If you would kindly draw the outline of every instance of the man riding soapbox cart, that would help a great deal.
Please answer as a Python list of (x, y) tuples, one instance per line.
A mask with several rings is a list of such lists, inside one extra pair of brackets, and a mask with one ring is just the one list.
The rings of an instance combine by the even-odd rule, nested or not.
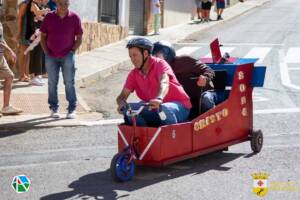
[(205, 112), (194, 117), (187, 122), (157, 127), (137, 127), (134, 119), (143, 108), (137, 111), (130, 110), (133, 121), (133, 126), (122, 124), (118, 125), (118, 152), (112, 159), (110, 168), (113, 179), (119, 182), (127, 181), (131, 180), (134, 175), (135, 169), (135, 164), (149, 166), (163, 166), (212, 152), (227, 149), (229, 146), (250, 140), (251, 148), (254, 153), (260, 152), (263, 144), (263, 136), (261, 130), (253, 131), (253, 101), (252, 97), (253, 87), (263, 87), (266, 68), (265, 66), (253, 66), (258, 59), (254, 58), (235, 58), (227, 56), (221, 56), (218, 39), (215, 39), (210, 45), (212, 54), (212, 58), (203, 58), (201, 61), (211, 67), (215, 73), (214, 86), (219, 99), (223, 99), (215, 107)]

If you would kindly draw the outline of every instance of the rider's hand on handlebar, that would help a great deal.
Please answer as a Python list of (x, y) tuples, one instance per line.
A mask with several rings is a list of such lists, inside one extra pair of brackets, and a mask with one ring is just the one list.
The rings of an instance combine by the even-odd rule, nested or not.
[(120, 101), (122, 102), (118, 104), (118, 106), (117, 110), (119, 114), (123, 114), (124, 108), (125, 110), (127, 105), (126, 101)]
[(199, 87), (203, 87), (206, 86), (207, 82), (207, 77), (202, 75), (200, 75), (198, 79), (197, 84)]
[(149, 110), (155, 109), (159, 109), (160, 105), (161, 103), (162, 105), (162, 100), (160, 99), (151, 99), (149, 102)]

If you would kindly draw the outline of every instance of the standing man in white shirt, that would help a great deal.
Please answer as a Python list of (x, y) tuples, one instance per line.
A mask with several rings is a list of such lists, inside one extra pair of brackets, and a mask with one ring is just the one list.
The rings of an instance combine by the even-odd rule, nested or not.
[(159, 0), (151, 0), (152, 8), (152, 12), (154, 16), (154, 34), (157, 35), (159, 34), (159, 29), (161, 25), (160, 21), (161, 19), (161, 9), (160, 11), (161, 7), (160, 2)]

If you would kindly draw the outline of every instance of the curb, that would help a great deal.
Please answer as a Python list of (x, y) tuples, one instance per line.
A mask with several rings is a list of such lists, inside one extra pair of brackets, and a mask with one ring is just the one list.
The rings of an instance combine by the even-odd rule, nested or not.
[[(1, 126), (0, 136), (1, 138), (1, 133), (8, 131), (12, 129), (14, 130), (17, 129), (38, 129), (43, 128), (66, 127), (84, 126), (99, 125), (104, 125), (106, 124), (101, 113), (91, 112), (88, 113), (78, 113), (76, 118), (74, 119), (66, 119), (62, 113), (61, 114), (61, 118), (57, 119), (52, 118), (48, 115), (50, 114), (30, 115), (31, 114), (25, 115), (6, 116), (0, 118), (1, 120), (0, 126)], [(120, 123), (120, 120), (116, 120), (116, 121)]]

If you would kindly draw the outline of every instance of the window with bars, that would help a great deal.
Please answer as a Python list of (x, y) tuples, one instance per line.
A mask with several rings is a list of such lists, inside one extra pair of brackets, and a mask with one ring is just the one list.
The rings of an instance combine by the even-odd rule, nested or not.
[(114, 24), (118, 24), (119, 0), (99, 0), (99, 15), (98, 19), (101, 23), (102, 22)]

